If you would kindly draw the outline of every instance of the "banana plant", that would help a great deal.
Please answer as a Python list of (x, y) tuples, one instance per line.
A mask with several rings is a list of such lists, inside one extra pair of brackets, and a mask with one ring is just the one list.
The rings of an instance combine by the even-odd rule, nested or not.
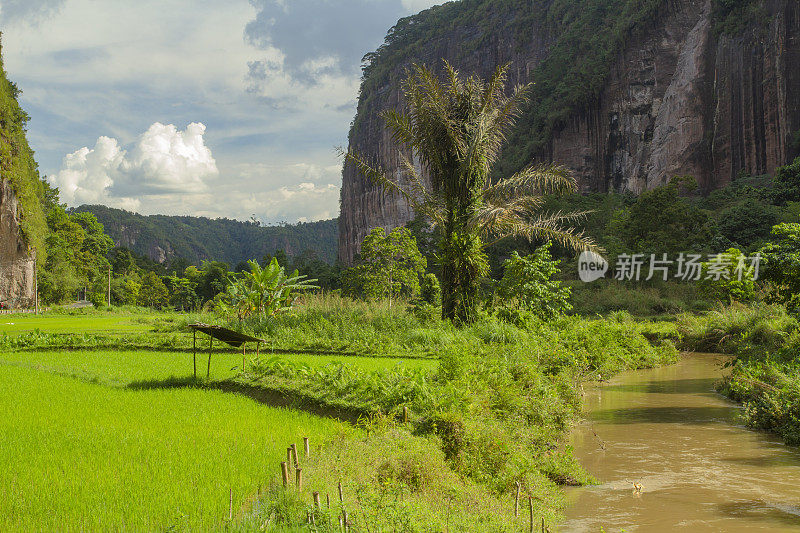
[(232, 280), (227, 289), (224, 308), (228, 313), (235, 313), (240, 321), (256, 316), (261, 317), (272, 317), (291, 309), (299, 296), (305, 291), (319, 288), (312, 284), (318, 280), (308, 279), (295, 270), (291, 275), (287, 275), (284, 268), (273, 258), (269, 265), (263, 268), (256, 262), (249, 261), (250, 271), (244, 273), (240, 279)]

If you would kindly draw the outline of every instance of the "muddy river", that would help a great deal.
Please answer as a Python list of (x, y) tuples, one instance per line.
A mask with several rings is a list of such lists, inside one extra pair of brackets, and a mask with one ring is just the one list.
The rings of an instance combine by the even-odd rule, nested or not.
[(711, 531), (729, 532), (772, 531), (800, 531), (800, 451), (784, 446), (777, 437), (747, 430), (737, 420), (738, 407), (714, 392), (714, 385), (723, 374), (721, 357), (712, 355), (694, 354), (685, 357), (679, 364), (659, 369), (624, 373), (610, 381), (586, 389), (584, 421), (573, 432), (572, 442), (577, 458), (600, 481), (600, 485), (575, 489), (568, 492), (567, 520), (556, 529), (563, 532), (626, 532)]

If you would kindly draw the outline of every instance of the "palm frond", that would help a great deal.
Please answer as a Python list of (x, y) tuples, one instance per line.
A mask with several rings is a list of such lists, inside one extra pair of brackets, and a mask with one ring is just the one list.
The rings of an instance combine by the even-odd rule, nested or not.
[(486, 202), (497, 202), (525, 195), (539, 195), (571, 193), (577, 191), (577, 183), (569, 168), (557, 165), (541, 165), (528, 168), (487, 188), (482, 195)]

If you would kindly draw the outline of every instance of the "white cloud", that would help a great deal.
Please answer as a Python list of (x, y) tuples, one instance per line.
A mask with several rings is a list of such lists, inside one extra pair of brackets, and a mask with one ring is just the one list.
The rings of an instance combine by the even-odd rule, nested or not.
[(48, 179), (59, 188), (62, 200), (71, 205), (90, 203), (100, 203), (135, 211), (147, 197), (174, 194), (194, 194), (208, 190), (206, 180), (219, 175), (214, 157), (204, 141), (205, 125), (197, 123), (189, 124), (184, 131), (179, 131), (175, 126), (156, 123), (140, 136), (129, 152), (121, 149), (118, 140), (101, 136), (93, 148), (84, 147), (65, 157), (60, 171)]

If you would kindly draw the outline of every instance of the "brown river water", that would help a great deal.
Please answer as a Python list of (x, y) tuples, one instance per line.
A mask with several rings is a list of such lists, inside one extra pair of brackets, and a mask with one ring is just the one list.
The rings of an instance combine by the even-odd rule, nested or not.
[[(703, 532), (800, 531), (800, 451), (783, 445), (775, 436), (744, 429), (737, 418), (738, 407), (714, 392), (714, 385), (723, 375), (722, 358), (714, 355), (695, 354), (686, 356), (679, 364), (659, 369), (624, 373), (605, 383), (586, 388), (583, 422), (574, 429), (572, 440), (576, 457), (601, 484), (596, 486), (571, 489), (568, 493), (567, 520), (555, 529), (560, 532), (652, 532), (691, 531)], [(633, 489), (634, 482), (643, 486), (639, 494)]]

